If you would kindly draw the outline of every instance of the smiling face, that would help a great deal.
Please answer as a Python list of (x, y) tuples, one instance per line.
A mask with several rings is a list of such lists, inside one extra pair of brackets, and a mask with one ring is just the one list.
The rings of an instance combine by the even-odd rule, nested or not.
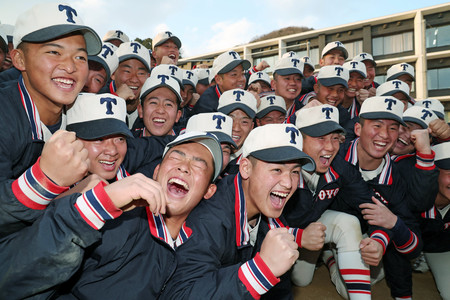
[(321, 58), (319, 62), (320, 66), (335, 65), (343, 65), (345, 61), (345, 59), (344, 55), (342, 51), (337, 49), (332, 49), (334, 50), (331, 50), (325, 55)]
[(364, 84), (364, 78), (360, 73), (356, 72), (350, 72), (350, 77), (348, 81), (348, 89), (346, 89), (345, 95), (350, 98), (354, 98), (356, 96), (356, 92), (363, 88)]
[(237, 108), (228, 115), (233, 119), (232, 136), (233, 141), (237, 144), (237, 149), (240, 149), (248, 135), (253, 128), (254, 124), (252, 119), (243, 111)]
[(364, 80), (364, 87), (368, 88), (371, 87), (376, 74), (376, 70), (375, 66), (372, 61), (366, 60), (362, 62), (365, 64), (366, 68), (366, 72), (367, 76)]
[(374, 120), (364, 119), (361, 124), (356, 122), (355, 126), (355, 134), (360, 137), (360, 139), (357, 148), (359, 163), (360, 167), (367, 170), (374, 170), (379, 166), (386, 153), (393, 147), (397, 140), (399, 131), (399, 124), (397, 121), (385, 119), (378, 119)]
[(343, 85), (339, 84), (334, 85), (330, 86), (325, 86), (319, 83), (318, 83), (314, 85), (314, 92), (315, 90), (317, 96), (316, 98), (323, 104), (328, 104), (336, 107), (337, 106), (343, 102), (344, 97), (346, 88)]
[(90, 161), (89, 170), (89, 174), (96, 174), (107, 180), (113, 179), (116, 175), (118, 169), (123, 161), (127, 151), (127, 147), (126, 138), (121, 135), (111, 135), (113, 136), (108, 136), (95, 140), (87, 140), (79, 139), (83, 142), (84, 146), (88, 151), (88, 157)]
[(258, 126), (262, 126), (268, 124), (280, 124), (284, 123), (285, 119), (285, 114), (279, 111), (275, 110), (273, 110), (261, 118), (260, 119), (256, 119), (256, 122)]
[(275, 74), (273, 79), (271, 83), (272, 88), (275, 92), (275, 94), (284, 98), (286, 102), (286, 108), (290, 107), (295, 98), (300, 94), (302, 87), (302, 77), (298, 74), (292, 74), (284, 76)]
[(423, 129), (421, 126), (415, 123), (411, 122), (406, 122), (407, 126), (406, 127), (402, 125), (399, 126), (399, 133), (398, 138), (394, 146), (392, 153), (396, 155), (403, 155), (407, 154), (412, 153), (416, 150), (415, 149), (414, 145), (411, 140), (411, 132), (414, 130), (418, 130)]
[(281, 214), (285, 205), (296, 189), (298, 185), (301, 168), (299, 162), (275, 163), (270, 163), (262, 161), (250, 157), (242, 159), (239, 168), (242, 179), (242, 184), (246, 202), (248, 218), (251, 219), (258, 214), (261, 213), (267, 217), (278, 218)]
[(154, 90), (146, 96), (142, 104), (139, 104), (138, 109), (139, 117), (142, 118), (145, 126), (145, 132), (146, 136), (161, 136), (170, 134), (174, 125), (179, 119), (182, 111), (178, 110), (177, 101), (177, 95), (169, 89), (165, 87), (161, 87)]
[(215, 80), (217, 85), (218, 85), (220, 90), (222, 93), (229, 90), (238, 88), (240, 89), (244, 89), (246, 81), (244, 70), (241, 64), (240, 64), (233, 69), (229, 72), (223, 74), (219, 74), (215, 76)]
[[(58, 112), (59, 113), (63, 106), (71, 104), (76, 98), (78, 94), (82, 89), (86, 81), (88, 73), (88, 66), (85, 40), (81, 34), (74, 34), (58, 39), (43, 43), (23, 43), (19, 45), (19, 49), (14, 49), (11, 54), (14, 64), (22, 73), (26, 88), (39, 109), (45, 107)], [(41, 110), (39, 114), (45, 114)]]
[(133, 112), (136, 108), (139, 101), (138, 101), (141, 89), (149, 75), (148, 70), (142, 62), (137, 59), (129, 59), (120, 63), (116, 71), (111, 77), (115, 82), (117, 89), (124, 84), (129, 87), (132, 91), (134, 95), (134, 99), (125, 99), (127, 104), (127, 112)]
[(334, 158), (339, 150), (340, 142), (340, 134), (336, 133), (332, 133), (319, 137), (312, 137), (307, 135), (303, 135), (303, 152), (304, 152), (314, 159), (316, 166), (315, 172), (322, 174), (327, 172)]
[(162, 64), (161, 63), (161, 61), (164, 56), (167, 56), (174, 61), (175, 64), (177, 64), (179, 57), (179, 49), (177, 45), (171, 40), (170, 39), (168, 40), (162, 44), (156, 47), (152, 53), (152, 55), (155, 59), (156, 61), (156, 65)]
[(100, 63), (93, 61), (89, 61), (89, 71), (87, 80), (84, 87), (83, 88), (82, 92), (94, 93), (98, 93), (102, 87), (106, 84), (107, 80), (106, 76), (107, 78), (106, 72), (102, 65)]
[(160, 183), (167, 198), (166, 216), (171, 217), (186, 218), (190, 212), (203, 198), (208, 199), (214, 194), (216, 186), (211, 182), (214, 170), (214, 164), (212, 156), (209, 150), (204, 146), (198, 143), (186, 143), (172, 147), (164, 157), (162, 162), (155, 170), (155, 178)]

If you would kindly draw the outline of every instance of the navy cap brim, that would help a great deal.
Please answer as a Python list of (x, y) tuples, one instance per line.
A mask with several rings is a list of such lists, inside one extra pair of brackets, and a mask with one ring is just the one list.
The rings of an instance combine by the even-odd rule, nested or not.
[(84, 37), (86, 44), (87, 55), (96, 55), (100, 52), (102, 47), (102, 43), (100, 38), (94, 30), (89, 27), (85, 26), (79, 25), (60, 24), (51, 26), (35, 31), (24, 36), (21, 40), (22, 42), (39, 43), (53, 40), (61, 37), (65, 35), (80, 31)]
[(318, 78), (318, 80), (320, 83), (322, 85), (327, 87), (337, 85), (339, 84), (345, 86), (343, 87), (348, 88), (348, 82), (342, 78), (333, 77), (331, 78)]
[(178, 101), (178, 105), (180, 105), (182, 102), (183, 101), (181, 97), (177, 91), (173, 89), (170, 85), (166, 84), (159, 84), (145, 91), (140, 97), (141, 103), (142, 103), (146, 96), (153, 91), (161, 87), (165, 87), (171, 90), (176, 96)]
[(132, 59), (136, 59), (143, 63), (146, 68), (148, 72), (150, 72), (150, 68), (148, 62), (147, 62), (140, 56), (132, 54), (128, 54), (119, 57), (119, 63), (121, 63), (127, 60)]
[(107, 82), (110, 79), (111, 73), (110, 69), (106, 61), (101, 58), (97, 56), (88, 56), (88, 61), (94, 61), (102, 65), (106, 72), (107, 78)]
[(382, 119), (393, 120), (398, 122), (402, 125), (406, 126), (406, 125), (402, 119), (401, 119), (396, 115), (391, 113), (385, 112), (369, 112), (365, 113), (359, 114), (361, 115), (359, 116), (365, 119)]
[(447, 159), (435, 160), (435, 165), (439, 168), (445, 170), (450, 170), (450, 158), (445, 158)]
[(195, 84), (191, 81), (186, 79), (183, 79), (182, 83), (183, 87), (184, 90), (184, 86), (189, 85), (191, 85), (194, 89), (194, 93), (196, 93), (196, 85), (193, 85)]
[(444, 120), (445, 118), (444, 114), (442, 112), (433, 110), (433, 111), (439, 119), (440, 119)]
[(129, 138), (134, 138), (126, 123), (117, 119), (109, 118), (104, 118), (106, 119), (101, 119), (83, 122), (70, 124), (66, 126), (66, 130), (75, 132), (77, 137), (87, 140), (93, 140), (112, 135), (123, 135)]
[(420, 125), (423, 129), (427, 129), (428, 127), (428, 125), (426, 123), (419, 119), (407, 116), (405, 117), (403, 117), (403, 121), (406, 122), (410, 122)]
[(237, 149), (237, 145), (236, 144), (230, 136), (222, 132), (216, 131), (209, 131), (212, 133), (217, 137), (220, 143), (227, 143), (231, 145), (236, 149)]
[(4, 40), (0, 35), (0, 47), (4, 53), (8, 53), (8, 41), (4, 41)]
[(313, 159), (305, 153), (293, 147), (287, 146), (278, 147), (267, 149), (258, 150), (250, 153), (249, 155), (263, 161), (268, 162), (278, 163), (290, 161), (294, 161), (299, 160), (302, 167), (305, 171), (311, 172), (315, 171), (315, 164)]
[(166, 42), (166, 41), (171, 40), (176, 44), (179, 49), (180, 49), (182, 45), (181, 41), (178, 37), (174, 36), (170, 36), (172, 37), (169, 37), (165, 39), (160, 40), (157, 44), (155, 44), (153, 48), (157, 47), (161, 45)]
[[(406, 93), (402, 90), (392, 90), (390, 91), (385, 93), (379, 96), (392, 96), (397, 93), (399, 92), (406, 96), (407, 97), (409, 102), (413, 101), (412, 100), (412, 98)], [(412, 104), (414, 104), (413, 102)]]
[(233, 111), (237, 109), (239, 109), (245, 112), (249, 117), (253, 119), (254, 118), (256, 113), (249, 107), (246, 105), (239, 103), (233, 103), (220, 108), (219, 107), (218, 111), (223, 113), (227, 115)]
[(296, 68), (285, 68), (283, 69), (276, 70), (273, 72), (279, 75), (284, 76), (285, 76), (293, 74), (298, 74), (302, 77), (304, 77), (303, 72)]
[(324, 122), (308, 126), (301, 128), (299, 128), (300, 131), (305, 134), (312, 137), (318, 137), (326, 135), (334, 132), (338, 132), (344, 134), (346, 133), (343, 127), (342, 127), (337, 123), (333, 121), (326, 121)]
[(260, 119), (269, 113), (273, 111), (278, 111), (284, 114), (286, 114), (286, 110), (284, 108), (277, 106), (269, 106), (264, 109), (258, 112), (257, 111), (256, 118)]
[(233, 70), (237, 66), (242, 64), (244, 70), (245, 70), (249, 69), (251, 65), (249, 61), (247, 60), (234, 60), (228, 64), (220, 70), (219, 70), (217, 74), (222, 74), (227, 73)]
[(198, 80), (197, 84), (198, 82), (198, 84), (209, 85), (209, 79), (207, 78), (203, 78), (205, 79)]
[(401, 76), (406, 74), (407, 75), (411, 76), (414, 81), (415, 79), (413, 75), (412, 77), (410, 73), (403, 71), (404, 72), (400, 72), (390, 76), (390, 77), (385, 80), (388, 81), (396, 79)]

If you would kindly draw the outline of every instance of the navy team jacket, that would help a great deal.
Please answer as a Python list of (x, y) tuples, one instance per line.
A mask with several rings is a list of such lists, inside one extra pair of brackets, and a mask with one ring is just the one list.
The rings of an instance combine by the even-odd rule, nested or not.
[[(257, 299), (261, 298), (282, 299), (293, 299), (289, 271), (280, 278), (275, 277), (259, 256), (259, 251), (263, 240), (270, 228), (284, 226), (282, 220), (268, 218), (262, 215), (258, 230), (255, 246), (250, 245), (245, 200), (241, 185), (241, 179), (239, 174), (235, 176), (227, 176), (219, 182), (217, 191), (213, 197), (200, 203), (191, 213), (186, 222), (187, 226), (192, 228), (193, 234), (177, 251), (178, 268), (164, 292), (163, 298), (172, 299)], [(296, 238), (297, 243), (300, 244), (302, 230), (290, 229)]]
[(222, 93), (217, 85), (210, 87), (202, 94), (192, 110), (187, 116), (187, 120), (190, 116), (195, 115), (201, 113), (213, 112), (217, 112), (218, 102), (219, 104), (219, 99)]

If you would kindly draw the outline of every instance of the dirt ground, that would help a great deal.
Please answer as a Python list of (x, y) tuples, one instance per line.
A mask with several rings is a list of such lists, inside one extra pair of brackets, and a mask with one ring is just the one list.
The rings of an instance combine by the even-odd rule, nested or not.
[[(343, 299), (337, 292), (330, 279), (328, 270), (325, 265), (321, 265), (316, 271), (312, 283), (306, 287), (294, 287), (294, 299), (310, 300), (315, 299), (313, 300)], [(436, 300), (441, 299), (434, 282), (431, 272), (423, 273), (413, 273), (413, 299), (419, 299)], [(372, 299), (377, 300), (393, 299), (390, 295), (390, 291), (384, 279), (372, 286)]]

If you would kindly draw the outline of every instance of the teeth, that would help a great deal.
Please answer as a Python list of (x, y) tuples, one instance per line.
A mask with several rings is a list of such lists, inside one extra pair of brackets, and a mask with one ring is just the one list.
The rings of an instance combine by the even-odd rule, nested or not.
[(323, 155), (322, 157), (326, 158), (327, 159), (331, 158), (333, 156), (331, 155)]
[(409, 145), (409, 143), (403, 139), (402, 138), (398, 138), (399, 141), (405, 145)]
[(289, 92), (296, 92), (296, 89), (288, 89)]
[(378, 142), (374, 142), (374, 144), (382, 147), (384, 147), (388, 144), (384, 143)]
[(74, 83), (74, 81), (70, 79), (56, 78), (54, 78), (53, 81), (54, 81), (70, 85)]
[(353, 92), (357, 91), (355, 90), (357, 89), (349, 88), (348, 91)]
[(180, 179), (176, 178), (172, 178), (168, 180), (169, 185), (170, 184), (174, 183), (182, 186), (185, 190), (189, 191), (189, 187), (187, 183)]
[(272, 193), (272, 194), (281, 198), (285, 198), (290, 194), (288, 193), (284, 193), (275, 191), (273, 192)]
[(160, 123), (164, 123), (167, 121), (165, 119), (155, 118), (151, 121)]
[(138, 90), (138, 87), (132, 86), (127, 86), (131, 89), (134, 90)]
[(103, 160), (99, 161), (100, 163), (109, 165), (113, 165), (115, 162), (116, 161), (109, 162), (111, 161), (104, 161)]
[(172, 54), (168, 56), (170, 57), (168, 58), (175, 59), (175, 55)]
[(240, 138), (240, 136), (232, 135), (232, 139), (235, 140), (239, 140)]

